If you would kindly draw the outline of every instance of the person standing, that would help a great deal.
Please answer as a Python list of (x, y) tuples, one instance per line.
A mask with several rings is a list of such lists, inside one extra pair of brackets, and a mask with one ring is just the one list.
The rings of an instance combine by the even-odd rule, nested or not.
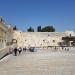
[(22, 48), (21, 47), (18, 49), (20, 55), (21, 51), (22, 53)]
[(14, 55), (17, 56), (17, 47), (15, 47), (14, 50)]
[(23, 51), (27, 52), (26, 51), (26, 46), (24, 49), (23, 47)]

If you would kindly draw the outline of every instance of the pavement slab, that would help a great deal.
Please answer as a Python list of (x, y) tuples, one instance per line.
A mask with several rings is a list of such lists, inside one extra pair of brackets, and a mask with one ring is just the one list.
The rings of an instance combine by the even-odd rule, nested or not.
[(13, 56), (13, 54), (7, 56), (1, 60), (0, 61), (0, 75), (75, 75), (75, 53), (69, 52), (65, 53), (67, 52), (45, 52), (41, 51), (43, 52), (23, 52), (19, 55), (17, 56)]

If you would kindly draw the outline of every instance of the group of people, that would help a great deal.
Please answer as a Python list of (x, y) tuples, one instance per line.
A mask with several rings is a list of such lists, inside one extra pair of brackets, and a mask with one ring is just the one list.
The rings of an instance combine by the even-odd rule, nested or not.
[(17, 56), (18, 53), (19, 55), (22, 51), (26, 52), (26, 50), (28, 50), (31, 52), (34, 52), (34, 47), (30, 47), (27, 49), (25, 46), (24, 48), (20, 47), (19, 48), (15, 47), (13, 50), (14, 55)]
[(21, 47), (17, 48), (16, 46), (13, 50), (14, 55), (17, 56), (18, 52), (19, 54), (23, 51), (21, 50), (26, 51), (26, 47), (22, 49)]
[[(35, 47), (26, 47), (28, 48), (25, 47), (21, 48), (23, 47), (19, 47), (17, 48), (16, 46), (13, 50), (14, 55), (17, 56), (18, 53), (19, 55), (22, 51), (26, 52), (27, 49), (28, 51), (32, 52), (36, 51)], [(56, 51), (56, 50), (60, 50), (60, 47), (55, 47), (57, 46), (53, 47), (49, 47), (52, 49)], [(62, 50), (69, 51), (69, 48), (63, 47), (61, 47)]]

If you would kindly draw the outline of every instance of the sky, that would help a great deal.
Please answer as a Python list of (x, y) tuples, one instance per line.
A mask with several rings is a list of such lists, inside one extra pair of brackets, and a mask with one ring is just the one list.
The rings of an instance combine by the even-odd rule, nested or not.
[(40, 26), (41, 24), (41, 27), (48, 26), (53, 26), (56, 30), (58, 32), (62, 32), (67, 30), (71, 30), (75, 31), (75, 0), (0, 0), (0, 16), (3, 17), (4, 21), (8, 24), (10, 24), (14, 26), (16, 25), (18, 29), (23, 30), (21, 31), (26, 31), (30, 26), (35, 29), (36, 32), (37, 26)]

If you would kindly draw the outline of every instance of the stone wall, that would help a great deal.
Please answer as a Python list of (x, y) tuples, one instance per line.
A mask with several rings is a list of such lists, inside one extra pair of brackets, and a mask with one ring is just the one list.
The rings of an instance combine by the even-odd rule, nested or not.
[(17, 46), (22, 46), (20, 47), (24, 46), (29, 47), (27, 46), (38, 47), (44, 47), (47, 46), (45, 47), (50, 46), (58, 46), (59, 44), (57, 43), (62, 42), (62, 37), (67, 36), (67, 34), (63, 32), (24, 32), (18, 31), (14, 31), (13, 35), (13, 39), (16, 39), (17, 41)]

